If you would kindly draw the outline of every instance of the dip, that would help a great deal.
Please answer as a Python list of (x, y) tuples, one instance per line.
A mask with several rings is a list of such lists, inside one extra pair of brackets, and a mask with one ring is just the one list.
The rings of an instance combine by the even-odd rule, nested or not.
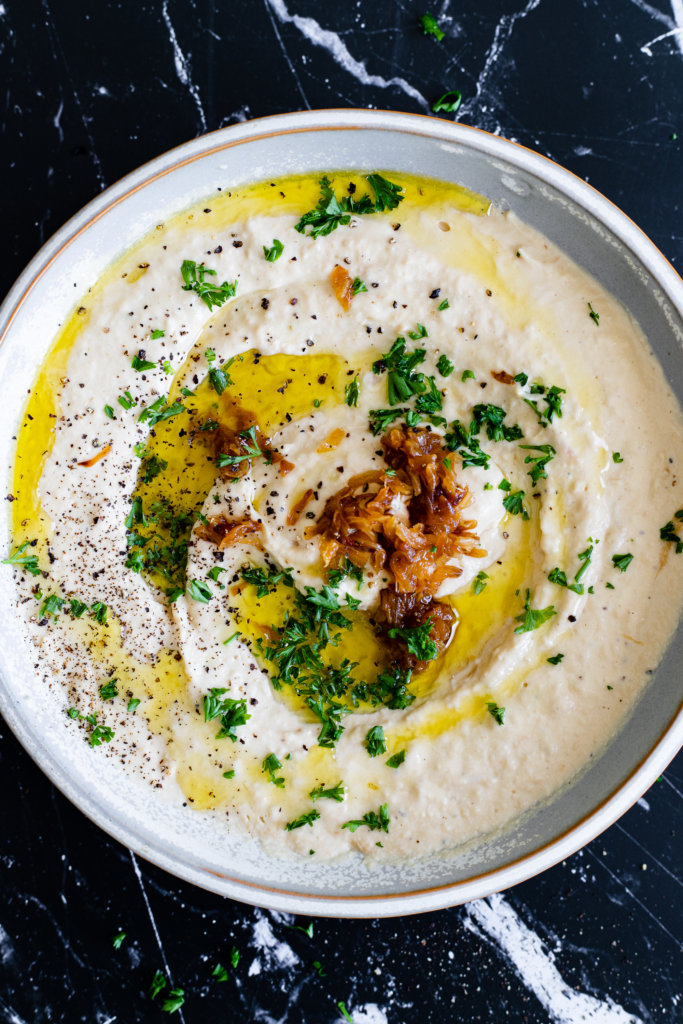
[(13, 494), (14, 533), (9, 554), (26, 631), (37, 648), (37, 686), (62, 688), (66, 729), (92, 749), (93, 769), (106, 756), (169, 799), (214, 816), (217, 830), (244, 830), (275, 851), (330, 858), (355, 849), (374, 857), (411, 857), (457, 846), (500, 830), (577, 777), (615, 736), (655, 669), (679, 617), (683, 438), (680, 410), (640, 329), (615, 299), (536, 231), (461, 187), (395, 174), (338, 173), (321, 178), (290, 178), (216, 195), (156, 228), (88, 290), (54, 344), (31, 392), (18, 438)]

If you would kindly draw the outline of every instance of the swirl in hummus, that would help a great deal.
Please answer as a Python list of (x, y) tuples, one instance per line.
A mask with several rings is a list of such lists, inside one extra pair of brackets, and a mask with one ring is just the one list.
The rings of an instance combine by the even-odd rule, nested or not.
[(329, 858), (355, 849), (377, 857), (405, 857), (451, 848), (504, 827), (576, 777), (617, 732), (656, 666), (678, 618), (681, 593), (675, 513), (683, 503), (683, 435), (679, 408), (640, 330), (623, 307), (539, 233), (460, 187), (404, 176), (339, 173), (323, 178), (292, 178), (219, 195), (159, 226), (94, 284), (53, 346), (29, 399), (17, 446), (12, 550), (18, 600), (45, 679), (60, 681), (72, 742), (85, 742), (173, 800), (214, 815), (217, 829), (242, 829), (272, 848)]

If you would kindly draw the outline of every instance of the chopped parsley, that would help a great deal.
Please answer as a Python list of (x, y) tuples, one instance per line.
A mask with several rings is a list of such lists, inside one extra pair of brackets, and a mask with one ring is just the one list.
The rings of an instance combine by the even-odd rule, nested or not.
[[(94, 725), (90, 733), (90, 745), (93, 747), (101, 745), (103, 742), (110, 743), (114, 737), (115, 733), (110, 727), (101, 725)], [(88, 720), (91, 716), (87, 716)]]
[(102, 602), (97, 601), (93, 603), (90, 609), (93, 617), (98, 624), (105, 625), (107, 621), (108, 613), (108, 606)]
[(417, 323), (415, 331), (409, 331), (408, 334), (411, 340), (415, 341), (428, 336), (428, 332), (426, 328), (422, 323)]
[(474, 372), (470, 369), (465, 369), (461, 376), (461, 381), (464, 382), (468, 379), (476, 379)]
[(598, 327), (600, 320), (600, 314), (595, 311), (592, 306), (590, 302), (588, 302), (589, 316), (594, 322)]
[(113, 408), (109, 405), (105, 405), (104, 408), (105, 415), (109, 418), (113, 420), (116, 418), (114, 412)]
[(456, 113), (460, 106), (462, 99), (462, 93), (458, 90), (450, 90), (443, 94), (432, 106), (432, 112), (437, 113), (442, 111), (450, 113)]
[(382, 726), (375, 726), (368, 731), (364, 741), (364, 745), (370, 757), (376, 757), (386, 752), (386, 740)]
[(358, 376), (352, 380), (352, 381), (345, 385), (344, 398), (345, 403), (350, 407), (357, 407), (359, 395), (359, 385)]
[(431, 13), (427, 12), (419, 18), (424, 34), (428, 36), (431, 35), (439, 42), (443, 40), (445, 33), (441, 30), (435, 17)]
[(299, 817), (285, 824), (285, 830), (290, 831), (300, 828), (306, 825), (313, 826), (313, 823), (321, 817), (320, 812), (314, 809), (314, 810), (303, 814)]
[(156, 363), (145, 359), (143, 350), (140, 350), (132, 359), (131, 365), (134, 370), (138, 372), (142, 372), (148, 370), (156, 369)]
[(133, 697), (129, 699), (127, 706), (127, 712), (134, 713), (141, 702), (141, 700)]
[(112, 700), (118, 696), (117, 684), (118, 678), (114, 678), (99, 687), (99, 691), (100, 697), (104, 700)]
[(573, 584), (569, 584), (567, 578), (566, 573), (558, 567), (554, 568), (548, 575), (549, 581), (559, 586), (564, 587), (581, 596), (584, 592), (584, 586), (580, 581), (589, 566), (594, 548), (594, 543), (591, 543), (587, 549), (577, 555), (578, 559), (582, 563), (575, 575)]
[[(219, 575), (227, 570), (224, 567), (216, 565), (211, 568), (207, 574), (207, 578), (211, 580), (216, 583), (219, 583)], [(223, 586), (219, 584), (219, 586)]]
[(508, 494), (503, 500), (503, 505), (507, 512), (514, 515), (521, 515), (523, 520), (529, 520), (529, 514), (524, 504), (524, 491), (519, 490)]
[(632, 561), (634, 556), (630, 552), (625, 554), (616, 554), (612, 556), (612, 561), (614, 568), (619, 569), (622, 573), (626, 571)]
[(76, 618), (80, 618), (88, 609), (88, 605), (76, 598), (73, 598), (69, 601), (71, 614)]
[(394, 406), (426, 391), (427, 387), (425, 375), (421, 372), (415, 372), (415, 367), (423, 362), (426, 356), (426, 349), (417, 349), (410, 353), (406, 353), (406, 345), (405, 338), (397, 337), (389, 352), (373, 363), (373, 372), (378, 375), (387, 371), (388, 398), (390, 405)]
[(218, 963), (214, 966), (211, 975), (217, 982), (224, 982), (228, 980), (228, 972), (226, 968), (222, 964)]
[(357, 199), (351, 195), (346, 195), (339, 199), (335, 195), (330, 179), (325, 175), (319, 180), (320, 196), (316, 207), (303, 215), (294, 227), (301, 234), (307, 234), (314, 239), (329, 234), (339, 226), (348, 225), (352, 215), (361, 215), (377, 213), (396, 208), (403, 198), (401, 187), (378, 174), (365, 176), (375, 195), (374, 201), (367, 193)]
[(256, 426), (252, 426), (246, 430), (240, 432), (238, 436), (246, 442), (242, 447), (244, 453), (239, 455), (222, 453), (218, 455), (217, 461), (217, 465), (222, 468), (227, 467), (232, 467), (250, 459), (263, 455), (269, 455), (259, 448), (256, 438)]
[(237, 281), (230, 283), (226, 281), (219, 285), (214, 282), (206, 282), (206, 276), (215, 277), (216, 271), (207, 267), (202, 263), (198, 264), (190, 260), (184, 260), (181, 266), (181, 274), (184, 281), (183, 290), (188, 291), (194, 291), (211, 310), (214, 306), (221, 307), (227, 299), (234, 297), (237, 289)]
[(179, 988), (175, 988), (170, 990), (161, 1003), (161, 1008), (163, 1012), (174, 1013), (178, 1011), (185, 1003), (185, 999), (184, 990)]
[(185, 407), (178, 400), (169, 406), (168, 404), (167, 397), (162, 395), (142, 411), (138, 417), (138, 422), (148, 422), (151, 429), (159, 422), (169, 419), (186, 411)]
[(126, 937), (126, 933), (124, 931), (120, 931), (114, 936), (112, 940), (112, 944), (113, 948), (117, 950), (121, 948)]
[(194, 579), (190, 581), (187, 590), (188, 593), (191, 598), (202, 603), (208, 603), (211, 599), (213, 595), (211, 590), (207, 583), (203, 581)]
[(539, 395), (545, 403), (545, 409), (540, 409), (537, 400), (524, 398), (524, 402), (535, 412), (540, 425), (544, 428), (553, 421), (554, 415), (562, 419), (562, 411), (561, 407), (562, 401), (561, 395), (566, 394), (566, 390), (553, 385), (548, 387), (540, 383), (531, 385), (530, 391), (531, 395)]
[(496, 702), (487, 702), (486, 706), (488, 712), (495, 720), (499, 726), (503, 726), (504, 722), (505, 707), (500, 707)]
[(436, 364), (436, 367), (441, 376), (446, 377), (450, 376), (454, 369), (454, 365), (446, 355), (442, 354), (439, 358)]
[(437, 644), (430, 637), (433, 621), (431, 617), (421, 625), (414, 627), (398, 627), (388, 630), (388, 636), (392, 639), (398, 638), (404, 641), (410, 653), (420, 660), (430, 661), (436, 658), (438, 653)]
[(208, 379), (213, 389), (220, 395), (230, 386), (233, 382), (227, 370), (228, 363), (225, 368), (215, 367), (211, 367), (208, 372)]
[(244, 581), (255, 586), (257, 590), (257, 599), (274, 592), (278, 584), (282, 583), (290, 588), (294, 585), (292, 578), (293, 568), (288, 568), (280, 570), (268, 565), (265, 569), (258, 567), (250, 567), (243, 569), (241, 574)]
[(475, 595), (480, 595), (487, 585), (487, 581), (490, 577), (483, 571), (479, 571), (473, 581), (472, 588)]
[(235, 729), (245, 724), (252, 717), (247, 711), (246, 699), (234, 699), (223, 695), (228, 691), (224, 688), (211, 688), (208, 695), (204, 695), (202, 699), (204, 711), (204, 718), (206, 722), (218, 719), (221, 727), (216, 735), (216, 739), (229, 738), (235, 743), (237, 739)]
[(40, 607), (39, 613), (42, 618), (50, 614), (56, 618), (65, 600), (57, 594), (53, 594), (44, 599)]
[(406, 755), (406, 750), (404, 749), (397, 752), (387, 759), (385, 764), (393, 769), (397, 769), (404, 763)]
[(353, 1019), (349, 1013), (347, 1009), (344, 1001), (337, 1001), (337, 1007), (344, 1018), (347, 1022), (351, 1022), (353, 1024)]
[(153, 329), (150, 336), (152, 340), (157, 340), (165, 336), (165, 331), (162, 329)]
[(438, 307), (438, 311), (443, 311), (449, 308), (450, 306), (449, 300), (446, 298), (447, 299), (442, 300)]
[(38, 563), (37, 555), (24, 554), (27, 548), (35, 546), (36, 542), (26, 541), (12, 552), (7, 559), (2, 560), (1, 564), (20, 566), (27, 572), (34, 576), (42, 575)]
[(268, 774), (270, 782), (279, 788), (284, 788), (285, 782), (284, 777), (276, 777), (276, 772), (282, 768), (282, 764), (274, 753), (270, 753), (264, 760), (262, 764), (262, 771)]
[(365, 284), (360, 278), (356, 276), (353, 281), (352, 284), (351, 292), (353, 296), (368, 291), (368, 290)]
[(331, 799), (337, 802), (342, 802), (344, 799), (345, 790), (343, 782), (340, 781), (336, 786), (326, 788), (322, 785), (310, 791), (309, 796), (315, 803), (315, 799), (324, 798)]
[(515, 634), (520, 634), (537, 629), (552, 617), (557, 614), (553, 605), (549, 606), (544, 609), (532, 609), (530, 605), (530, 591), (527, 587), (525, 599), (524, 611), (515, 617), (515, 620), (521, 624), (514, 629)]
[(390, 818), (388, 808), (388, 804), (384, 803), (379, 808), (378, 812), (372, 811), (367, 812), (362, 818), (348, 821), (341, 825), (342, 829), (348, 828), (351, 832), (355, 832), (358, 828), (363, 826), (367, 827), (372, 831), (380, 831), (389, 832)]
[(620, 453), (616, 451), (612, 453), (612, 458), (614, 463), (621, 463), (624, 461)]
[(168, 468), (168, 461), (153, 455), (143, 462), (141, 470), (143, 483), (148, 484), (152, 482), (156, 477)]
[(547, 658), (547, 662), (554, 666), (559, 664), (564, 658), (564, 653), (559, 653), (555, 655)]
[(360, 590), (363, 583), (363, 571), (361, 567), (357, 566), (345, 556), (343, 562), (335, 569), (328, 571), (328, 580), (331, 586), (336, 587), (347, 577), (356, 581), (358, 585), (356, 589)]
[(134, 407), (137, 403), (137, 400), (132, 397), (130, 391), (126, 390), (123, 395), (119, 396), (118, 403), (127, 411)]
[(275, 238), (271, 247), (263, 246), (265, 261), (273, 263), (279, 259), (284, 249), (283, 243), (279, 240)]
[[(668, 521), (660, 530), (660, 538), (664, 541), (675, 544), (675, 552), (679, 553), (683, 552), (683, 542), (677, 532), (673, 521)], [(680, 521), (683, 517), (683, 508), (675, 513), (674, 518)]]
[(157, 970), (154, 975), (148, 992), (150, 1000), (154, 1000), (159, 993), (166, 987), (166, 979), (162, 971)]
[(532, 468), (527, 471), (535, 486), (539, 479), (543, 479), (547, 478), (546, 467), (556, 454), (555, 448), (549, 444), (543, 445), (519, 445), (520, 448), (530, 451), (540, 452), (541, 454), (537, 456), (527, 455), (524, 460), (524, 464), (530, 464)]
[(523, 387), (527, 384), (528, 380), (528, 376), (525, 372), (521, 372), (514, 376), (514, 381), (519, 384)]

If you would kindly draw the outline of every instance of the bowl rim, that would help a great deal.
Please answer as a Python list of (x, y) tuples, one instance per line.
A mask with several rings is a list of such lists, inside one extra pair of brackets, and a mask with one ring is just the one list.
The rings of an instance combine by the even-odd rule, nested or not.
[[(238, 123), (210, 132), (170, 149), (127, 174), (86, 204), (49, 238), (19, 276), (0, 307), (0, 347), (33, 288), (55, 260), (96, 221), (133, 194), (180, 167), (235, 146), (272, 137), (318, 131), (377, 130), (420, 135), (473, 149), (503, 160), (544, 180), (599, 220), (638, 258), (683, 318), (683, 282), (671, 264), (649, 238), (624, 212), (587, 182), (543, 155), (517, 143), (473, 127), (424, 115), (390, 111), (344, 108), (273, 115)], [(397, 893), (342, 896), (303, 893), (256, 883), (185, 864), (138, 837), (124, 822), (116, 821), (58, 766), (44, 754), (18, 709), (0, 687), (0, 712), (19, 742), (53, 784), (93, 822), (133, 852), (180, 879), (247, 904), (295, 913), (337, 917), (387, 917), (442, 909), (497, 892), (531, 878), (569, 856), (594, 839), (628, 810), (660, 775), (683, 744), (683, 700), (655, 744), (614, 791), (578, 821), (550, 841), (504, 865), (460, 881)]]

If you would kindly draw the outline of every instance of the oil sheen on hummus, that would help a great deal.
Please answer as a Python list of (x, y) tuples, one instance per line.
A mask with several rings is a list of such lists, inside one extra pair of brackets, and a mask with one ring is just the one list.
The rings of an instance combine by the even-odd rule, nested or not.
[(642, 334), (625, 309), (542, 235), (463, 188), (389, 172), (380, 176), (338, 173), (224, 191), (157, 227), (86, 293), (54, 344), (30, 394), (15, 453), (12, 554), (19, 603), (45, 682), (59, 680), (72, 743), (90, 744), (93, 769), (107, 756), (166, 798), (215, 817), (216, 829), (247, 832), (274, 850), (327, 858), (355, 849), (382, 859), (445, 850), (498, 830), (575, 778), (616, 734), (655, 668), (678, 618), (681, 596), (674, 514), (683, 504), (683, 437), (679, 408)]

